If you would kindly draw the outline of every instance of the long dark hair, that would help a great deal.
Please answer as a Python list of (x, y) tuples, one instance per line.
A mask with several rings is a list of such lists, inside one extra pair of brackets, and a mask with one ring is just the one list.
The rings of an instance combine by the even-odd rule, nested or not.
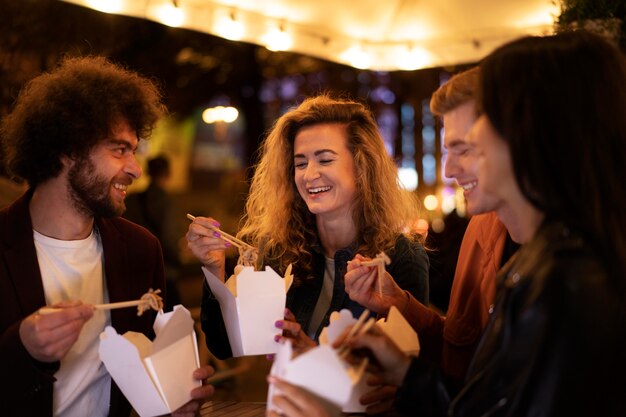
[(626, 271), (626, 188), (623, 183), (626, 177), (626, 60), (619, 50), (597, 35), (582, 31), (565, 33), (548, 37), (526, 37), (499, 48), (481, 63), (481, 106), (495, 128), (510, 146), (513, 169), (523, 195), (549, 218), (561, 219), (571, 228), (580, 232), (593, 246), (598, 254), (605, 262), (617, 286), (623, 290)]

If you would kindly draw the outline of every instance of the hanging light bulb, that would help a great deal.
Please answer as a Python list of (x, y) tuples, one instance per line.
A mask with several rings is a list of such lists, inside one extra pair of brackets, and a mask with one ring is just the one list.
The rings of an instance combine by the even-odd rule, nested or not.
[(421, 47), (415, 46), (409, 46), (409, 47), (406, 53), (400, 55), (397, 64), (400, 69), (405, 70), (414, 70), (424, 68), (430, 64), (432, 60), (430, 52), (425, 49)]
[(371, 59), (370, 55), (365, 52), (360, 46), (354, 46), (349, 49), (343, 52), (340, 56), (340, 58), (348, 63), (352, 66), (361, 69), (366, 69), (370, 67), (371, 63)]
[(283, 26), (273, 28), (267, 33), (263, 36), (261, 40), (270, 51), (282, 51), (287, 50), (291, 48), (293, 42), (292, 38), (289, 34), (285, 32)]
[(235, 13), (231, 12), (228, 17), (224, 16), (219, 17), (217, 21), (214, 29), (217, 35), (227, 39), (236, 41), (242, 39), (244, 34), (244, 29), (243, 24), (239, 21), (235, 19)]
[(96, 10), (107, 13), (117, 13), (123, 11), (123, 4), (122, 0), (88, 0), (87, 2), (88, 6)]
[(158, 20), (162, 23), (168, 26), (175, 27), (181, 27), (185, 20), (185, 14), (183, 10), (178, 5), (175, 0), (172, 4), (165, 4), (155, 9), (155, 14)]

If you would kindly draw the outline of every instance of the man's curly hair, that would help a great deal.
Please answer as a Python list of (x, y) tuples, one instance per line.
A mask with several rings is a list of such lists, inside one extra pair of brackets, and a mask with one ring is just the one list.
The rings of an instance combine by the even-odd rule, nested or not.
[(58, 175), (62, 167), (61, 156), (76, 157), (87, 155), (92, 148), (111, 134), (113, 128), (123, 120), (142, 139), (148, 139), (157, 121), (165, 112), (160, 92), (153, 82), (133, 72), (114, 64), (102, 57), (65, 58), (55, 70), (41, 75), (30, 81), (21, 92), (12, 111), (2, 122), (1, 130), (6, 165), (11, 174), (26, 180), (31, 187)]

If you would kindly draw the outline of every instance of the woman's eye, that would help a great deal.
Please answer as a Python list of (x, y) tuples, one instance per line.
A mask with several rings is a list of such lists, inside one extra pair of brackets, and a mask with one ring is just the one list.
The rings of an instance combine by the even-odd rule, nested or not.
[(331, 159), (322, 159), (324, 160), (320, 160), (320, 163), (325, 165), (330, 163), (334, 161)]
[(306, 162), (296, 162), (295, 164), (295, 168), (297, 169), (301, 169), (307, 166)]

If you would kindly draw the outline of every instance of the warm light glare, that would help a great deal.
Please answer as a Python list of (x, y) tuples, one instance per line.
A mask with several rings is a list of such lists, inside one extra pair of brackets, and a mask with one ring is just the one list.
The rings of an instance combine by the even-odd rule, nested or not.
[(123, 10), (122, 0), (88, 0), (88, 6), (99, 11), (107, 13), (117, 13)]
[(423, 48), (419, 47), (413, 47), (408, 50), (406, 54), (402, 54), (399, 58), (397, 64), (400, 69), (407, 70), (414, 70), (427, 67), (431, 61), (431, 57), (429, 52)]
[(438, 207), (439, 203), (438, 198), (434, 195), (430, 194), (432, 195), (427, 195), (424, 199), (424, 206), (427, 210), (432, 211), (433, 211)]
[(202, 118), (205, 123), (210, 124), (218, 122), (233, 123), (238, 117), (239, 113), (237, 109), (233, 107), (229, 107), (217, 106), (218, 107), (209, 108), (205, 109), (202, 114)]
[(404, 189), (408, 191), (413, 191), (417, 189), (418, 183), (418, 176), (417, 171), (413, 168), (407, 167), (403, 167), (398, 169), (398, 178), (401, 185)]
[(174, 27), (180, 27), (184, 23), (185, 17), (184, 11), (182, 9), (171, 4), (166, 4), (157, 8), (155, 13), (158, 20), (162, 23), (169, 26)]
[(555, 23), (556, 18), (560, 13), (560, 8), (554, 1), (553, 4), (542, 6), (544, 7), (538, 8), (532, 13), (525, 16), (514, 23), (518, 28), (523, 28), (541, 26), (551, 26)]
[(272, 51), (282, 51), (290, 49), (293, 42), (291, 36), (284, 31), (278, 28), (273, 28), (267, 33), (262, 37), (262, 41), (268, 50)]
[(371, 65), (371, 57), (360, 47), (356, 46), (347, 50), (339, 56), (344, 61), (357, 68), (362, 69), (368, 69)]
[(215, 26), (215, 31), (218, 35), (227, 39), (236, 41), (242, 39), (244, 35), (244, 27), (242, 23), (234, 18), (232, 15), (228, 17), (223, 17), (218, 20)]

